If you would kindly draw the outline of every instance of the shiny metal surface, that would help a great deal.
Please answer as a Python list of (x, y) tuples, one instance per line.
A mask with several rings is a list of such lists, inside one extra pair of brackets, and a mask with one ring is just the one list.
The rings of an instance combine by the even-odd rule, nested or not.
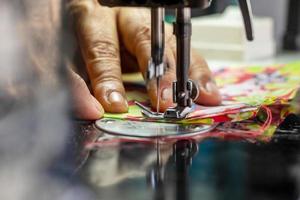
[(137, 121), (129, 121), (110, 119), (102, 119), (95, 122), (95, 126), (100, 130), (114, 135), (120, 135), (132, 137), (142, 137), (146, 138), (165, 137), (176, 137), (176, 138), (192, 136), (197, 135), (208, 132), (215, 128), (216, 125), (186, 125), (166, 123), (141, 122)]
[(211, 5), (211, 0), (158, 0), (160, 1), (154, 0), (98, 0), (100, 4), (107, 6), (112, 6), (110, 7), (119, 6), (126, 6), (143, 7), (147, 6), (148, 7), (160, 7), (164, 6), (171, 7), (177, 8), (175, 7), (180, 7), (184, 6), (189, 7), (195, 7), (204, 9), (205, 8), (209, 7), (210, 3)]
[[(152, 8), (151, 11), (151, 59), (149, 60), (149, 64), (148, 66), (146, 79), (148, 81), (154, 78), (156, 79), (156, 94), (160, 94), (160, 80), (164, 73), (164, 61), (165, 39), (165, 26), (164, 21), (165, 15), (164, 8)], [(158, 96), (156, 108), (157, 113), (159, 112), (160, 104), (160, 95), (156, 95)]]
[(125, 141), (116, 143), (102, 143), (92, 148), (89, 156), (76, 174), (81, 177), (82, 183), (94, 193), (94, 199), (105, 200), (116, 199), (129, 200), (143, 199), (148, 200), (167, 200), (171, 199), (190, 200), (198, 199), (213, 200), (223, 199), (234, 200), (262, 199), (267, 200), (294, 200), (299, 199), (300, 183), (300, 133), (298, 128), (299, 120), (296, 116), (290, 116), (280, 127), (272, 140), (268, 142), (249, 142), (245, 140), (214, 138), (206, 138), (199, 140), (181, 140), (165, 142), (159, 141), (160, 163), (157, 162), (157, 147), (155, 143), (142, 143)]

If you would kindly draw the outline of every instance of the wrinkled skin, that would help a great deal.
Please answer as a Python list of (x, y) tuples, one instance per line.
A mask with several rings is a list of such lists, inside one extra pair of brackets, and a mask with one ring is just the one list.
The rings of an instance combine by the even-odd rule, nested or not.
[[(72, 91), (74, 99), (74, 108), (78, 117), (84, 119), (97, 119), (103, 116), (104, 111), (118, 113), (122, 113), (128, 111), (128, 106), (125, 95), (125, 91), (121, 77), (122, 71), (139, 71), (144, 74), (150, 57), (150, 50), (151, 46), (150, 37), (150, 13), (148, 9), (128, 8), (109, 8), (101, 6), (96, 0), (69, 0), (67, 6), (74, 23), (74, 29), (76, 36), (84, 62), (83, 66), (78, 66), (74, 67), (74, 63), (69, 64), (70, 79), (72, 84)], [(176, 77), (175, 73), (176, 63), (176, 41), (170, 25), (166, 25), (165, 61), (168, 67), (166, 72), (161, 81), (160, 94), (156, 94), (156, 86), (155, 81), (147, 81), (147, 87), (148, 93), (153, 107), (156, 107), (157, 96), (160, 96), (160, 110), (163, 111), (168, 107), (173, 105), (172, 98), (172, 83)], [(217, 105), (221, 102), (221, 98), (211, 73), (204, 59), (192, 50), (190, 73), (189, 71), (190, 78), (199, 83), (200, 91), (200, 95), (195, 103), (206, 105)], [(50, 9), (42, 12), (49, 12), (49, 17), (32, 22), (39, 23), (37, 28), (47, 30), (44, 32), (50, 32), (59, 26), (59, 6), (60, 0), (49, 0)], [(74, 68), (86, 68), (91, 85), (91, 92), (82, 77), (75, 73)]]

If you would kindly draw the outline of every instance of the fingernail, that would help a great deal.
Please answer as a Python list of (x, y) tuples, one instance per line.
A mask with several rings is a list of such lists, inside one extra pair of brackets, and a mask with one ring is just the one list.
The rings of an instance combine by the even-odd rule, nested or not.
[(128, 104), (124, 97), (118, 92), (114, 91), (110, 93), (108, 97), (108, 100), (112, 106), (117, 106), (113, 109), (116, 110), (119, 112), (126, 112), (128, 108)]
[(162, 90), (161, 95), (162, 101), (166, 101), (172, 99), (172, 88), (166, 88)]
[(111, 92), (109, 95), (108, 99), (110, 103), (123, 103), (124, 101), (124, 99), (122, 95), (118, 92)]
[(219, 90), (218, 89), (218, 88), (215, 82), (211, 81), (210, 81), (206, 83), (205, 88), (208, 93), (213, 93)]

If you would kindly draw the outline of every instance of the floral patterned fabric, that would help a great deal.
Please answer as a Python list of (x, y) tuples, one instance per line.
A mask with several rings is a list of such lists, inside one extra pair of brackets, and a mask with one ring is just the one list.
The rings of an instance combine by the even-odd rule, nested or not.
[[(261, 109), (262, 106), (268, 107), (278, 105), (285, 106), (289, 105), (290, 100), (294, 98), (300, 83), (300, 62), (281, 65), (263, 66), (254, 66), (239, 68), (226, 67), (214, 72), (214, 76), (222, 94), (223, 102), (221, 106), (207, 107), (197, 105), (193, 105), (193, 112), (190, 113), (186, 119), (174, 122), (175, 121), (166, 121), (172, 123), (195, 124), (210, 124), (224, 122), (240, 122), (246, 120), (255, 118)], [(137, 85), (130, 88), (127, 92), (127, 97), (129, 101), (129, 112), (122, 114), (114, 114), (106, 113), (105, 118), (111, 118), (128, 120), (149, 121), (160, 121), (144, 118), (139, 107), (134, 104), (134, 100), (149, 106), (149, 101), (145, 89)]]

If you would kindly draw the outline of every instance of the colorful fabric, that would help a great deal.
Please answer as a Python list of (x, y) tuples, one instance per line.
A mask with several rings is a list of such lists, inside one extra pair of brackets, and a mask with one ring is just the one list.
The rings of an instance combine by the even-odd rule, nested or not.
[(250, 139), (269, 140), (273, 135), (280, 124), (289, 114), (293, 112), (293, 108), (289, 106), (276, 105), (271, 107), (263, 106), (262, 108), (255, 118), (250, 119), (239, 122), (227, 122), (223, 123), (214, 130), (211, 134), (220, 137), (234, 137)]
[[(262, 108), (255, 118), (246, 120), (239, 122), (227, 122), (219, 124), (213, 131), (196, 135), (197, 136), (187, 136), (186, 140), (187, 139), (192, 139), (196, 141), (200, 141), (207, 138), (230, 139), (236, 140), (237, 139), (243, 139), (252, 142), (258, 141), (257, 140), (266, 142), (270, 140), (275, 132), (278, 126), (285, 118), (288, 115), (292, 112), (292, 108), (289, 106), (276, 105), (274, 106), (263, 106)], [(96, 149), (100, 147), (106, 146), (117, 145), (121, 143), (130, 145), (131, 142), (142, 142), (145, 144), (149, 143), (151, 145), (156, 144), (158, 140), (153, 139), (138, 137), (128, 137), (112, 135), (106, 135), (101, 137), (96, 141), (86, 143), (85, 148), (90, 149)], [(178, 139), (175, 137), (159, 137), (159, 144), (174, 142)], [(180, 139), (184, 139), (182, 136)]]
[[(198, 105), (193, 105), (193, 112), (190, 113), (186, 119), (178, 121), (176, 123), (193, 124), (210, 124), (222, 122), (238, 122), (254, 118), (257, 114), (262, 106), (288, 105), (290, 100), (294, 97), (299, 87), (300, 81), (300, 62), (282, 65), (263, 66), (255, 66), (240, 68), (233, 68), (227, 67), (214, 72), (214, 76), (222, 94), (223, 102), (221, 106), (210, 107), (206, 107)], [(145, 90), (140, 89), (138, 90), (128, 90), (127, 95), (129, 102), (129, 112), (122, 114), (114, 114), (106, 113), (105, 118), (111, 118), (128, 120), (149, 121), (160, 121), (158, 120), (151, 120), (144, 118), (139, 107), (134, 104), (134, 100), (140, 102), (150, 107), (150, 104)], [(169, 121), (167, 122), (175, 123), (174, 121)]]

